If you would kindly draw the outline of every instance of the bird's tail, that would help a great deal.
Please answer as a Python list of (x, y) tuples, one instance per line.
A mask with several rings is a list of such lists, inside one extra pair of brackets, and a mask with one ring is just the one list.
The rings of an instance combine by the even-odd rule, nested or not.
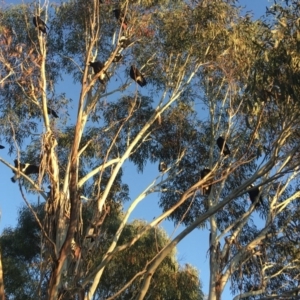
[(16, 174), (15, 176), (11, 177), (11, 181), (14, 183), (17, 181), (18, 177)]

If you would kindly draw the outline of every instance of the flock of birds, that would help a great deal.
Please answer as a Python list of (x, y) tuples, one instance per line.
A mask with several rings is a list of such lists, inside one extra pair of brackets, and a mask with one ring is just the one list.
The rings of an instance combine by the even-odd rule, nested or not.
[[(27, 163), (20, 163), (16, 158), (14, 161), (14, 167), (19, 170), (26, 175), (37, 174), (39, 173), (39, 166)], [(138, 83), (142, 87), (146, 85), (147, 83), (144, 77), (138, 69), (133, 65), (130, 70), (130, 77)], [(122, 58), (121, 52), (131, 43), (126, 36), (122, 36), (119, 41), (120, 48), (113, 61), (114, 62), (119, 62)], [(43, 33), (47, 35), (47, 29), (50, 29), (40, 17), (37, 15), (33, 17), (33, 23), (36, 28)], [(121, 11), (120, 9), (113, 10), (114, 14), (118, 21), (122, 24), (122, 28), (126, 29), (128, 25), (127, 19)], [(95, 75), (99, 74), (103, 69), (105, 65), (99, 61), (94, 62), (90, 62), (89, 64), (93, 69)], [(99, 77), (100, 83), (104, 84), (108, 78), (108, 74), (104, 71)], [(20, 173), (13, 170), (14, 175), (10, 180), (15, 183), (20, 177)], [(54, 117), (59, 118), (58, 114), (54, 110), (47, 106), (48, 113)], [(0, 149), (4, 149), (4, 146), (0, 145)]]
[[(120, 61), (123, 57), (121, 54), (122, 51), (131, 44), (130, 40), (125, 36), (124, 35), (120, 37), (119, 42), (119, 49), (112, 61), (116, 63)], [(144, 87), (147, 83), (144, 76), (143, 75), (133, 64), (130, 69), (130, 77), (142, 87)], [(128, 24), (128, 20), (124, 14), (121, 10), (121, 9), (118, 8), (113, 10), (115, 17), (121, 25), (122, 29), (126, 31)], [(102, 62), (98, 61), (94, 61), (96, 62), (89, 62), (89, 64), (93, 69), (95, 75), (97, 76), (97, 74), (101, 73), (101, 72), (105, 66)], [(101, 84), (105, 84), (105, 83), (108, 79), (108, 75), (106, 72), (102, 72), (104, 73), (100, 74), (99, 80)]]
[[(39, 174), (39, 166), (27, 163), (20, 163), (16, 158), (14, 161), (14, 167), (19, 170), (27, 176), (33, 174)], [(132, 65), (130, 69), (130, 77), (135, 81), (142, 87), (146, 85), (147, 83), (144, 77), (138, 69), (133, 65)], [(119, 50), (114, 59), (113, 62), (119, 62), (122, 58), (121, 52), (130, 45), (130, 41), (126, 36), (122, 36), (119, 41)], [(47, 34), (47, 30), (49, 28), (46, 23), (37, 15), (33, 17), (33, 23), (36, 28), (44, 34)], [(121, 24), (122, 28), (125, 30), (128, 25), (128, 21), (120, 9), (114, 9), (113, 11), (116, 18)], [(93, 69), (96, 76), (102, 71), (105, 65), (99, 61), (94, 62), (90, 62), (89, 64)], [(102, 85), (107, 81), (108, 77), (107, 71), (99, 75), (99, 80)], [(14, 184), (20, 177), (19, 171), (13, 170), (14, 175), (11, 180)], [(58, 114), (54, 110), (47, 106), (48, 114), (51, 114), (54, 118), (59, 118)], [(0, 145), (0, 149), (4, 149), (4, 146)]]
[[(260, 188), (256, 186), (255, 188), (253, 184), (251, 184), (252, 189), (248, 190), (249, 197), (252, 204), (256, 203), (255, 208), (259, 207), (263, 202), (263, 198), (260, 194)], [(218, 147), (219, 148), (221, 153), (225, 156), (227, 156), (231, 153), (228, 146), (223, 137), (219, 137), (216, 142)], [(202, 189), (202, 194), (206, 196), (210, 195), (213, 179), (214, 178), (208, 178), (206, 184)], [(159, 163), (159, 167), (158, 168), (159, 172), (165, 172), (167, 169), (167, 164), (163, 161)], [(205, 168), (200, 173), (202, 179), (209, 175), (211, 173), (211, 169)]]
[[(15, 168), (18, 169), (26, 175), (37, 174), (39, 173), (39, 166), (34, 165), (26, 163), (26, 164), (21, 163), (15, 158), (14, 163)], [(135, 81), (142, 87), (146, 85), (147, 83), (144, 77), (140, 71), (133, 65), (132, 65), (130, 69), (130, 77)], [(263, 201), (260, 191), (259, 187), (254, 187), (253, 183), (252, 186), (253, 188), (248, 191), (250, 199), (252, 203), (256, 203), (257, 208)], [(120, 48), (113, 61), (114, 62), (119, 62), (122, 58), (121, 52), (131, 43), (126, 36), (122, 36), (119, 41)], [(38, 16), (33, 16), (33, 23), (36, 28), (45, 34), (47, 34), (48, 27), (42, 19)], [(116, 18), (119, 22), (125, 31), (128, 25), (128, 21), (120, 9), (114, 9), (113, 11)], [(230, 155), (230, 150), (223, 137), (219, 137), (216, 142), (219, 148), (221, 153), (225, 156)], [(105, 66), (102, 62), (98, 61), (93, 62), (89, 62), (89, 66), (91, 66), (96, 76), (102, 71)], [(203, 188), (203, 195), (210, 195), (213, 179), (209, 178), (207, 181), (207, 185)], [(99, 77), (100, 84), (105, 84), (108, 78), (107, 72), (103, 72)], [(160, 162), (159, 167), (159, 172), (165, 172), (167, 169), (167, 164), (164, 162)], [(210, 169), (206, 168), (201, 171), (201, 177), (202, 179), (209, 175), (211, 171)], [(13, 170), (14, 176), (10, 179), (15, 183), (20, 176), (19, 172)], [(58, 118), (57, 114), (52, 108), (47, 107), (48, 111), (53, 117)], [(0, 149), (6, 148), (4, 146), (0, 145)]]
[[(142, 87), (146, 85), (147, 83), (142, 73), (133, 65), (132, 65), (130, 69), (130, 77)], [(129, 40), (126, 36), (121, 36), (119, 41), (120, 47), (113, 60), (113, 62), (118, 62), (124, 57), (120, 54), (125, 48), (129, 46), (131, 42)], [(128, 25), (128, 20), (119, 8), (113, 10), (114, 15), (121, 25), (125, 31)], [(45, 34), (47, 34), (48, 27), (42, 19), (38, 16), (33, 16), (33, 23), (36, 28)], [(89, 66), (93, 67), (94, 74), (97, 76), (103, 69), (105, 65), (100, 61), (96, 61), (94, 62), (89, 62)], [(103, 73), (99, 75), (99, 80), (101, 84), (106, 84), (104, 83), (108, 80), (108, 76), (107, 72), (103, 72)]]

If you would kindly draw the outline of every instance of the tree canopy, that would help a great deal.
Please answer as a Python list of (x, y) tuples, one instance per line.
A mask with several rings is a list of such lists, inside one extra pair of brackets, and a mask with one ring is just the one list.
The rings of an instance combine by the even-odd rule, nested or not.
[[(1, 163), (13, 170), (21, 196), (29, 208), (21, 212), (18, 227), (5, 230), (1, 238), (6, 292), (12, 296), (31, 297), (29, 291), (36, 290), (44, 299), (202, 299), (203, 295), (196, 270), (191, 266), (180, 267), (174, 259), (174, 250), (177, 244), (193, 231), (208, 229), (210, 271), (209, 300), (220, 300), (227, 282), (235, 299), (296, 299), (298, 292), (299, 141), (299, 6), (297, 1), (278, 1), (268, 8), (265, 17), (254, 21), (249, 14), (243, 15), (236, 0), (171, 1), (133, 0), (70, 0), (59, 3), (46, 1), (1, 8), (0, 24), (0, 140), (16, 164), (0, 158)], [(146, 189), (133, 199), (127, 179), (127, 161), (138, 172), (147, 172), (152, 165), (161, 166)], [(162, 214), (148, 222), (128, 221), (136, 206), (152, 195), (157, 195)], [(157, 226), (166, 218), (184, 226), (183, 230), (170, 240)], [(27, 199), (29, 192), (45, 202), (32, 207)], [(14, 281), (18, 277), (22, 284), (17, 288)], [(130, 178), (131, 184), (140, 184), (136, 178)], [(18, 264), (22, 272), (15, 274)]]

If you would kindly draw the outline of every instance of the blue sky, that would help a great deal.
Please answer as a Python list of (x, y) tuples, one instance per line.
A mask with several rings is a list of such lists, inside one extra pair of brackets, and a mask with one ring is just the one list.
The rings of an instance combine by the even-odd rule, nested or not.
[[(209, 258), (207, 254), (208, 248), (208, 236), (209, 234), (207, 230), (196, 230), (184, 239), (177, 248), (177, 253), (178, 259), (181, 264), (189, 263), (196, 267), (199, 271), (204, 293), (208, 294), (209, 276), (209, 271), (208, 266), (209, 262)], [(17, 210), (24, 204), (18, 188), (18, 184), (13, 184), (10, 179), (13, 175), (11, 171), (4, 165), (0, 165), (0, 171), (2, 195), (0, 197), (0, 206), (1, 216), (0, 229), (2, 233), (4, 227), (16, 225)], [(141, 193), (148, 184), (150, 184), (158, 174), (157, 165), (148, 164), (144, 173), (137, 173), (136, 168), (132, 168), (130, 163), (126, 163), (125, 168), (126, 177), (125, 181), (130, 187), (132, 200)], [(131, 216), (130, 220), (137, 219), (143, 219), (149, 221), (158, 216), (161, 212), (158, 206), (158, 195), (152, 195), (140, 204)], [(241, 5), (246, 6), (245, 11), (251, 10), (254, 14), (254, 18), (260, 17), (265, 11), (265, 6), (270, 6), (271, 2), (267, 0), (244, 0), (240, 1)], [(172, 222), (164, 221), (161, 226), (166, 229), (168, 233), (174, 237), (182, 230), (182, 227), (175, 228)], [(1, 150), (0, 154), (3, 158), (12, 163), (14, 158), (7, 155), (7, 149)], [(222, 299), (232, 299), (228, 286), (223, 294)], [(72, 90), (63, 90), (75, 100), (79, 96), (74, 94)], [(29, 200), (33, 203), (37, 201), (36, 196), (28, 196)], [(6, 1), (6, 4), (20, 3), (22, 1)]]

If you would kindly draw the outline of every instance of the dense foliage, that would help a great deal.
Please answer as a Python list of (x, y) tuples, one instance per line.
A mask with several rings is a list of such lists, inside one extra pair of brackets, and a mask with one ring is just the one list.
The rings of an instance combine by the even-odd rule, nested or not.
[[(22, 208), (19, 212), (18, 224), (16, 228), (6, 228), (3, 232), (0, 240), (2, 249), (6, 296), (15, 299), (44, 299), (47, 294), (47, 279), (51, 271), (50, 258), (43, 251), (41, 240), (42, 235), (37, 222), (28, 208)], [(122, 299), (131, 299), (138, 290), (138, 282), (133, 280), (132, 284), (128, 284), (138, 273), (142, 271), (147, 263), (169, 240), (165, 232), (160, 228), (153, 228), (132, 247), (114, 257), (109, 266), (105, 271), (103, 279), (96, 292), (96, 298), (107, 299), (123, 288), (127, 283), (128, 287), (122, 294)], [(160, 267), (153, 278), (151, 290), (151, 299), (202, 299), (203, 297), (197, 271), (191, 265), (180, 266), (176, 261), (174, 249)], [(117, 227), (119, 226), (122, 219), (122, 213), (117, 209), (107, 217), (101, 228), (101, 234), (102, 238), (97, 240), (92, 237), (88, 239), (94, 239), (90, 245), (83, 266), (76, 265), (76, 250), (72, 252), (72, 258), (69, 263), (66, 276), (71, 276), (75, 274), (80, 277), (83, 270), (91, 270), (97, 261), (101, 260)], [(144, 221), (135, 221), (125, 226), (120, 244), (128, 243), (134, 237), (136, 232), (147, 225)], [(72, 299), (72, 295), (79, 288), (70, 286), (68, 290), (64, 292), (63, 297)], [(44, 205), (33, 207), (40, 219), (44, 219)], [(88, 208), (84, 207), (83, 215), (85, 219), (89, 217)], [(45, 281), (39, 281), (42, 277)]]
[[(25, 4), (2, 8), (0, 23), (0, 139), (8, 148), (9, 153), (23, 163), (39, 166), (39, 174), (33, 174), (20, 164), (14, 165), (0, 158), (1, 162), (14, 171), (24, 201), (29, 192), (44, 198), (45, 206), (23, 211), (16, 229), (6, 229), (2, 236), (4, 274), (7, 278), (6, 291), (9, 296), (31, 299), (33, 289), (42, 299), (57, 299), (202, 299), (197, 271), (189, 266), (181, 267), (174, 261), (174, 247), (192, 231), (209, 229), (210, 284), (208, 299), (219, 300), (228, 281), (232, 292), (239, 299), (294, 299), (299, 289), (298, 241), (299, 191), (299, 67), (300, 7), (297, 1), (278, 1), (268, 8), (264, 18), (253, 22), (250, 15), (243, 16), (236, 0), (164, 1), (145, 0), (129, 1), (69, 0), (61, 3)], [(160, 175), (155, 174), (147, 189), (134, 199), (130, 198), (130, 184), (126, 184), (127, 162), (139, 172), (146, 172), (151, 164), (165, 163)], [(158, 195), (162, 214), (149, 222), (127, 222), (136, 205), (153, 194)], [(170, 241), (156, 226), (166, 218), (186, 227)], [(131, 184), (139, 184), (136, 179), (131, 178)], [(19, 288), (15, 286), (15, 280), (20, 282)], [(16, 274), (17, 265), (22, 272)]]

